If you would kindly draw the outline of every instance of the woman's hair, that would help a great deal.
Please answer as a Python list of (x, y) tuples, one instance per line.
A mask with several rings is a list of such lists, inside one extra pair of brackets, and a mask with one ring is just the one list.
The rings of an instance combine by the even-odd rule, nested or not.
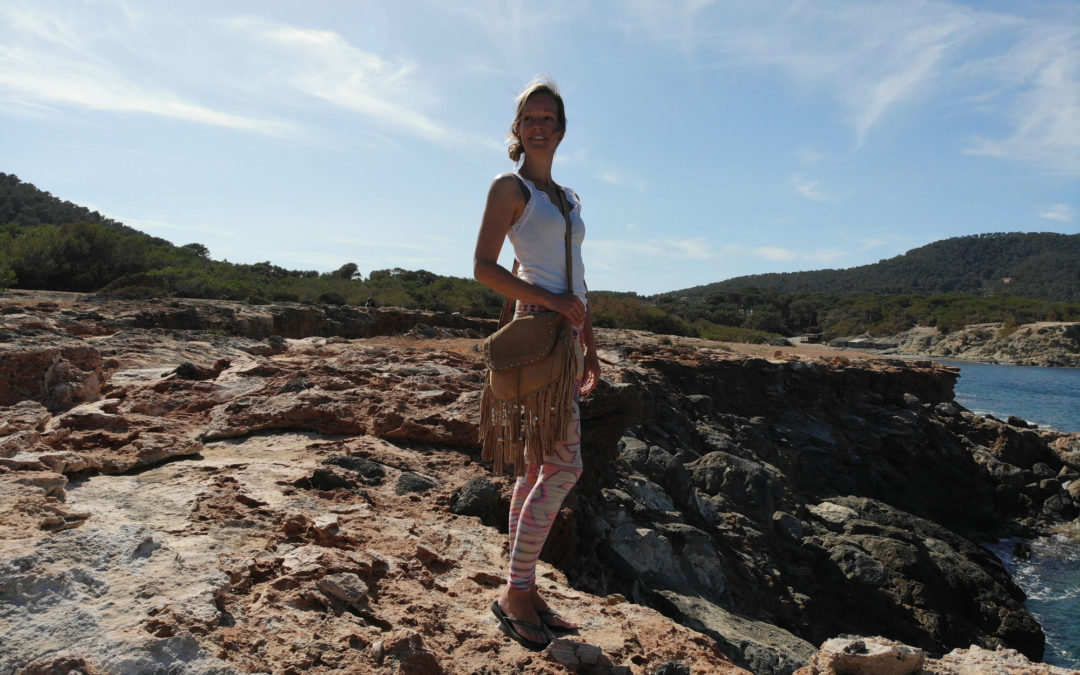
[(553, 97), (557, 105), (559, 131), (566, 131), (566, 120), (564, 104), (556, 84), (551, 79), (535, 79), (516, 97), (516, 113), (507, 138), (509, 144), (508, 153), (511, 160), (515, 162), (519, 161), (523, 153), (523, 149), (519, 135), (519, 127), (524, 108), (530, 98), (536, 93), (544, 93)]

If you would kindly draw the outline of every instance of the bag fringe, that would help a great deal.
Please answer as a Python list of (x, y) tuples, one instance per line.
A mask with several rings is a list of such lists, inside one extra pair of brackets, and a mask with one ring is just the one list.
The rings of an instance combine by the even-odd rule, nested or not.
[(485, 385), (481, 403), (480, 439), (483, 459), (494, 463), (493, 472), (502, 475), (507, 465), (512, 465), (516, 476), (524, 475), (526, 464), (541, 465), (546, 452), (565, 437), (566, 428), (571, 419), (571, 406), (577, 371), (577, 360), (573, 344), (575, 338), (562, 340), (560, 347), (568, 350), (563, 374), (539, 390), (513, 400), (500, 401), (491, 392), (490, 384)]

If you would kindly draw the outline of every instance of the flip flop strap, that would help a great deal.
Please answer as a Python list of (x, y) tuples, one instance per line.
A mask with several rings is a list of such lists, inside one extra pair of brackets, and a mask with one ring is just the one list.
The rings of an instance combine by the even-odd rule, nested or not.
[(504, 614), (504, 620), (512, 624), (519, 625), (539, 633), (544, 633), (543, 628), (527, 620), (512, 617)]

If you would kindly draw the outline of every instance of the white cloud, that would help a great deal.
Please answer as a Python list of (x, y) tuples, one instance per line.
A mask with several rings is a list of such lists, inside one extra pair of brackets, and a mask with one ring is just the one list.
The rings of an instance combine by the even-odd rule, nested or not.
[(725, 244), (717, 249), (710, 241), (703, 237), (687, 238), (666, 237), (638, 240), (590, 240), (588, 262), (591, 268), (597, 267), (606, 271), (626, 270), (644, 260), (652, 264), (677, 264), (714, 263), (726, 261), (743, 261), (755, 259), (773, 262), (799, 262), (811, 268), (827, 267), (848, 257), (849, 252), (836, 249), (814, 249), (800, 250), (779, 246), (760, 246), (750, 247), (739, 244)]
[(95, 34), (91, 28), (76, 24), (76, 17), (42, 10), (8, 8), (0, 8), (0, 17), (9, 27), (1, 34), (4, 42), (0, 47), (0, 96), (9, 103), (30, 108), (71, 107), (102, 111), (150, 115), (274, 136), (289, 135), (293, 130), (290, 123), (236, 114), (192, 101), (155, 83), (144, 82), (122, 71), (130, 65), (110, 61), (96, 43), (110, 35)]
[(620, 185), (622, 181), (619, 175), (611, 171), (603, 171), (598, 175), (599, 179), (609, 184), (616, 186)]
[(724, 247), (720, 257), (729, 260), (745, 261), (747, 259), (758, 259), (773, 262), (782, 262), (786, 263), (797, 262), (807, 269), (818, 269), (832, 266), (850, 256), (848, 251), (837, 249), (799, 249), (777, 246), (763, 246), (749, 247), (737, 244), (729, 244)]
[(418, 80), (416, 64), (389, 60), (351, 45), (335, 31), (303, 29), (262, 19), (242, 18), (224, 22), (240, 37), (250, 39), (266, 50), (264, 56), (272, 63), (270, 67), (276, 80), (308, 95), (359, 113), (379, 123), (440, 144), (461, 143), (461, 137), (421, 111), (430, 90)]
[(967, 112), (983, 112), (1007, 130), (995, 137), (984, 133), (971, 141), (965, 152), (1027, 162), (1074, 175), (1080, 172), (1080, 23), (1075, 5), (1059, 5), (1032, 17), (1005, 13), (971, 7), (954, 2), (927, 0), (898, 3), (840, 3), (774, 2), (704, 4), (690, 0), (637, 0), (630, 5), (625, 29), (634, 36), (668, 44), (696, 67), (734, 70), (748, 67), (777, 72), (802, 90), (833, 98), (841, 107), (843, 117), (860, 147), (880, 124), (929, 103), (939, 108), (959, 106)]
[(1058, 203), (1040, 211), (1038, 215), (1042, 218), (1065, 222), (1072, 222), (1074, 217), (1070, 205), (1066, 203)]
[(792, 250), (780, 247), (758, 247), (750, 249), (749, 253), (754, 256), (774, 261), (791, 261), (799, 258), (799, 254)]
[(802, 165), (809, 166), (819, 163), (826, 156), (809, 146), (803, 146), (796, 150), (795, 156)]
[(608, 264), (619, 261), (647, 260), (653, 262), (701, 261), (712, 259), (716, 257), (709, 244), (703, 237), (684, 239), (668, 237), (643, 240), (589, 240), (589, 258), (595, 258)]
[(792, 179), (793, 186), (798, 193), (807, 199), (814, 201), (823, 202), (830, 201), (829, 197), (822, 189), (818, 181), (811, 180), (797, 173)]
[(995, 81), (999, 86), (985, 95), (980, 102), (981, 109), (988, 114), (1002, 117), (1008, 121), (1012, 129), (1011, 135), (1004, 138), (976, 137), (966, 149), (967, 153), (1029, 162), (1066, 175), (1080, 175), (1080, 28), (1076, 23), (1051, 26), (1032, 22), (1014, 47), (1005, 53), (968, 64), (967, 71)]

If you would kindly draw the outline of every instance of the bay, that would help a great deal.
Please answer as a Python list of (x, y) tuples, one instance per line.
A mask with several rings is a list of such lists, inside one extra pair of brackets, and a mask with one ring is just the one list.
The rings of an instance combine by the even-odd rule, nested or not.
[(960, 368), (960, 375), (955, 388), (955, 401), (973, 412), (992, 415), (1004, 419), (1012, 415), (1041, 426), (1068, 432), (1080, 432), (1080, 369), (1019, 366), (953, 361), (935, 359), (935, 361)]
[[(999, 558), (1028, 597), (1025, 606), (1040, 622), (1046, 634), (1045, 663), (1068, 668), (1080, 669), (1080, 588), (1080, 525), (1075, 522), (1061, 534), (1030, 541), (1030, 555), (1016, 556), (1017, 539), (1006, 539), (988, 546)], [(1014, 415), (1039, 426), (1066, 432), (1080, 432), (1080, 369), (1029, 367), (940, 360), (935, 361), (960, 368), (960, 375), (955, 388), (955, 401), (974, 412), (1004, 419)]]

